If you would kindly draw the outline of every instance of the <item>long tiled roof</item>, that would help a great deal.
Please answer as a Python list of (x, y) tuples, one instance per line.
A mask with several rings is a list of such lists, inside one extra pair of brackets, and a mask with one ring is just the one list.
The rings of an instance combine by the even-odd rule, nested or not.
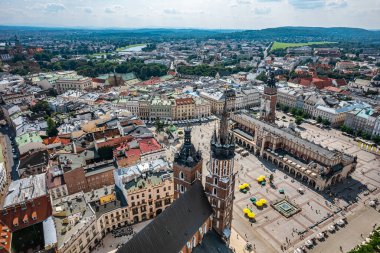
[(239, 114), (235, 115), (238, 116), (245, 120), (270, 132), (278, 136), (282, 137), (300, 145), (304, 145), (305, 148), (310, 150), (310, 151), (319, 153), (321, 155), (325, 156), (330, 159), (331, 159), (338, 155), (341, 152), (335, 151), (331, 151), (318, 145), (301, 138), (290, 133), (276, 126), (267, 124), (267, 123), (251, 117), (245, 114)]

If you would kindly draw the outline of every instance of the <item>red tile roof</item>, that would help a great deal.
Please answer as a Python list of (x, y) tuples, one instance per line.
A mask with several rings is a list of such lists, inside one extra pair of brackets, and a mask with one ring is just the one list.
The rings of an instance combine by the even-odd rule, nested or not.
[(338, 86), (346, 86), (347, 84), (346, 80), (344, 79), (337, 79), (335, 80)]
[(132, 136), (123, 136), (121, 137), (115, 138), (99, 143), (97, 143), (97, 146), (98, 148), (107, 146), (114, 147), (115, 147), (119, 145), (124, 142), (129, 142), (134, 139), (133, 138)]
[(0, 230), (1, 234), (0, 245), (0, 251), (1, 253), (10, 252), (11, 242), (11, 232), (8, 226), (6, 225), (0, 220)]
[(105, 83), (106, 81), (106, 79), (94, 78), (92, 78), (92, 82), (99, 83)]
[(137, 85), (153, 85), (161, 82), (161, 79), (158, 77), (152, 77), (152, 78), (146, 81), (138, 83)]
[(60, 138), (62, 145), (67, 145), (71, 143), (71, 140), (68, 138)]
[(153, 138), (145, 138), (147, 139), (142, 139), (139, 141), (140, 149), (142, 154), (154, 151), (159, 150), (162, 148), (160, 144)]
[(139, 157), (140, 159), (141, 155), (140, 149), (130, 149), (125, 152), (126, 157)]
[(193, 103), (193, 99), (191, 98), (180, 98), (175, 100), (177, 105), (184, 105), (191, 104)]
[(139, 149), (131, 149), (125, 152), (127, 157), (120, 158), (117, 162), (119, 166), (127, 166), (135, 164), (141, 159), (141, 153)]
[[(8, 211), (2, 213), (0, 218), (0, 222), (2, 222), (9, 227), (12, 232), (16, 231), (35, 224), (39, 223), (43, 221), (52, 215), (52, 208), (49, 195), (46, 195), (27, 201), (25, 207), (23, 207), (19, 204), (15, 206), (10, 207), (6, 209)], [(36, 219), (33, 219), (33, 216), (36, 216)]]
[(45, 145), (49, 145), (54, 144), (61, 143), (61, 139), (57, 136), (55, 137), (50, 137), (43, 140), (43, 142)]
[(330, 92), (334, 92), (338, 93), (342, 91), (340, 88), (335, 87), (331, 86), (326, 86), (328, 87), (323, 88), (323, 90), (330, 91)]

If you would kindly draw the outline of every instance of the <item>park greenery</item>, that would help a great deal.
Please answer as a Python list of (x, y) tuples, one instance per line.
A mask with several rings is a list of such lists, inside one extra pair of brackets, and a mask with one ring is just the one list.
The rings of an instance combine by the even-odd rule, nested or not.
[(256, 78), (256, 79), (261, 81), (265, 83), (268, 81), (268, 78), (265, 72), (266, 71), (261, 72)]
[(163, 131), (164, 129), (164, 127), (165, 125), (163, 121), (161, 121), (158, 117), (155, 122), (156, 132), (159, 133)]
[(322, 124), (325, 126), (330, 126), (331, 124), (331, 123), (328, 119), (324, 118), (323, 118), (320, 116), (318, 116), (316, 120), (317, 120), (317, 123)]
[(191, 66), (180, 66), (178, 67), (178, 71), (180, 74), (187, 75), (202, 76), (206, 76), (215, 77), (218, 72), (221, 76), (223, 76), (237, 73), (241, 71), (247, 71), (251, 70), (248, 68), (236, 67), (232, 68), (228, 68), (226, 67), (222, 64), (220, 64), (213, 66), (202, 64), (203, 65)]
[(58, 135), (59, 132), (56, 125), (55, 121), (51, 118), (49, 117), (47, 120), (47, 130), (46, 132), (49, 137), (53, 137)]
[(120, 47), (116, 49), (117, 52), (121, 52), (121, 51), (135, 47), (145, 46), (147, 44), (131, 44), (133, 45), (123, 46), (125, 47)]
[(353, 131), (355, 130), (345, 125), (342, 125), (340, 128), (341, 131), (348, 134), (353, 135), (354, 135), (361, 138), (365, 140), (370, 140), (376, 143), (376, 144), (380, 144), (380, 136), (378, 135), (372, 135), (372, 134), (361, 130), (357, 131)]
[(133, 58), (120, 64), (111, 61), (103, 60), (98, 61), (76, 60), (64, 60), (50, 64), (51, 63), (39, 62), (41, 69), (52, 70), (75, 70), (79, 74), (85, 76), (92, 77), (96, 77), (102, 74), (110, 73), (114, 71), (118, 73), (125, 73), (134, 72), (137, 77), (142, 80), (147, 80), (154, 76), (161, 76), (166, 74), (169, 69), (165, 66), (160, 64), (153, 63), (145, 64), (143, 60)]
[[(295, 122), (298, 126), (299, 125), (306, 119), (311, 118), (311, 117), (308, 113), (301, 109), (294, 108), (290, 108), (289, 106), (281, 104), (277, 104), (277, 108), (285, 113), (291, 112), (290, 113), (295, 117)], [(371, 140), (377, 144), (380, 144), (380, 136), (377, 135), (373, 136), (371, 134), (361, 130), (355, 132), (353, 129), (343, 124), (340, 128), (341, 131), (348, 134), (353, 135), (360, 137), (365, 140)], [(316, 119), (317, 123), (322, 124), (327, 127), (331, 126), (331, 122), (327, 119), (320, 116), (319, 115)]]
[(49, 106), (48, 102), (43, 100), (39, 100), (34, 106), (30, 108), (31, 111), (35, 113), (40, 113), (42, 112), (46, 114), (44, 115), (50, 116), (52, 112), (52, 110)]
[(380, 233), (378, 228), (377, 230), (375, 230), (369, 238), (370, 238), (369, 242), (364, 243), (357, 246), (352, 250), (347, 253), (371, 253), (380, 252)]
[(271, 48), (271, 51), (273, 51), (281, 49), (285, 49), (293, 47), (297, 47), (308, 46), (315, 45), (332, 44), (336, 42), (314, 42), (296, 43), (291, 43), (277, 42), (278, 41), (274, 42)]

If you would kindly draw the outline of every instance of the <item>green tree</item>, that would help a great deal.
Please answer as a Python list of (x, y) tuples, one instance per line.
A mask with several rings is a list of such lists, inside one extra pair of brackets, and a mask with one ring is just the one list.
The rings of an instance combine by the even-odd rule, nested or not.
[(104, 160), (109, 160), (113, 158), (113, 147), (109, 146), (103, 146), (105, 147), (100, 147), (98, 150), (98, 154), (101, 159)]
[(379, 144), (380, 142), (380, 135), (376, 135), (372, 137), (372, 140), (377, 144)]
[(59, 132), (56, 125), (55, 121), (51, 118), (49, 117), (47, 120), (47, 135), (50, 137), (57, 136)]
[(295, 121), (296, 124), (299, 125), (303, 122), (303, 118), (300, 116), (296, 116)]
[(327, 119), (323, 119), (322, 122), (322, 124), (326, 126), (330, 126), (331, 124), (331, 122)]
[(273, 174), (270, 174), (269, 179), (270, 182), (273, 182), (274, 177)]
[(321, 116), (318, 116), (317, 118), (317, 122), (320, 123), (322, 123), (323, 120)]
[(158, 133), (164, 130), (164, 124), (158, 117), (155, 122), (156, 132)]
[(39, 100), (31, 109), (31, 111), (37, 113), (42, 112), (44, 112), (47, 113), (45, 114), (50, 116), (52, 111), (52, 110), (49, 106), (48, 102), (43, 100)]
[(260, 73), (256, 78), (258, 80), (262, 81), (266, 83), (268, 80), (268, 78), (265, 72), (264, 71)]

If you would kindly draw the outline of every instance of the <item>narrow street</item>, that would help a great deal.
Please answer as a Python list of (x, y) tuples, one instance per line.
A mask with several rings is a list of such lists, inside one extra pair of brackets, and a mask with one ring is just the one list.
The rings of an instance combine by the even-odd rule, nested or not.
[(14, 131), (8, 126), (4, 126), (0, 127), (0, 132), (5, 138), (4, 137), (5, 142), (5, 146), (3, 150), (3, 154), (7, 156), (7, 160), (10, 164), (7, 166), (11, 166), (11, 177), (12, 181), (19, 179), (19, 176), (17, 172), (17, 169), (19, 165), (19, 154), (17, 149), (17, 145), (14, 145), (15, 151), (15, 153), (12, 153), (12, 148), (11, 138), (15, 139), (16, 135)]

